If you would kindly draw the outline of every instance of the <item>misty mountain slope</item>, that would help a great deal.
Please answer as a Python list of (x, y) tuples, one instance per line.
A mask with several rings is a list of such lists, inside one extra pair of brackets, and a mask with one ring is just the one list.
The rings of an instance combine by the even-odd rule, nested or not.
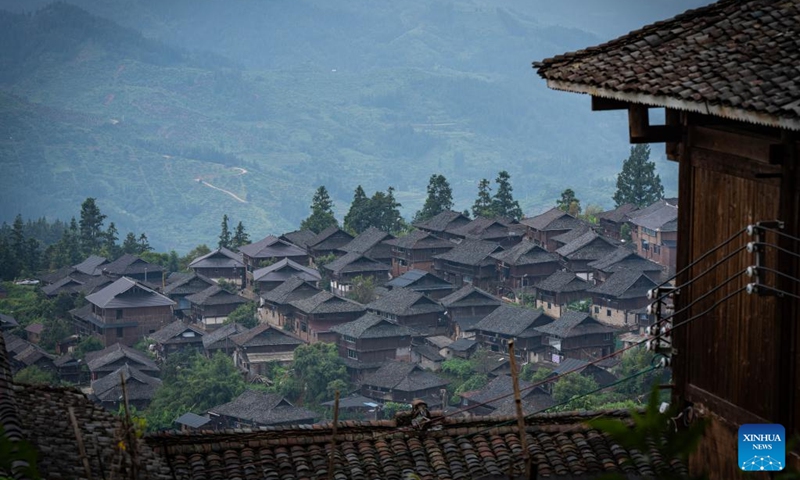
[[(227, 12), (218, 1), (191, 10), (195, 2), (96, 2), (93, 12), (114, 5), (131, 7), (130, 17), (147, 24), (145, 31), (173, 28), (172, 36), (155, 36), (151, 39), (65, 4), (52, 5), (30, 16), (3, 13), (0, 19), (17, 40), (0, 44), (0, 61), (12, 73), (0, 80), (0, 126), (11, 135), (0, 138), (0, 166), (9, 173), (0, 179), (0, 220), (9, 220), (17, 214), (66, 218), (77, 214), (79, 203), (87, 196), (96, 196), (104, 213), (123, 231), (146, 231), (155, 247), (186, 251), (199, 242), (214, 243), (223, 213), (245, 222), (253, 237), (294, 229), (306, 214), (313, 190), (322, 183), (330, 189), (340, 219), (346, 211), (356, 185), (362, 184), (368, 193), (393, 185), (408, 217), (422, 205), (427, 178), (433, 173), (443, 173), (453, 185), (457, 209), (470, 207), (480, 178), (493, 178), (501, 168), (511, 172), (515, 195), (527, 212), (539, 212), (566, 187), (573, 187), (583, 201), (610, 205), (615, 176), (628, 149), (623, 116), (620, 112), (590, 114), (587, 98), (548, 91), (530, 68), (530, 60), (598, 41), (596, 37), (574, 29), (548, 25), (515, 8), (495, 8), (463, 0), (441, 8), (416, 1), (406, 4), (368, 4), (356, 9), (356, 3), (290, 2), (279, 10), (273, 2), (233, 2)], [(191, 51), (171, 40), (196, 38), (213, 27), (213, 23), (189, 26), (189, 20), (215, 16), (221, 42), (211, 54), (201, 51), (212, 40), (198, 41)], [(267, 66), (240, 69), (249, 47)], [(259, 26), (266, 32), (247, 45), (242, 35)], [(232, 52), (233, 61), (219, 57)]]

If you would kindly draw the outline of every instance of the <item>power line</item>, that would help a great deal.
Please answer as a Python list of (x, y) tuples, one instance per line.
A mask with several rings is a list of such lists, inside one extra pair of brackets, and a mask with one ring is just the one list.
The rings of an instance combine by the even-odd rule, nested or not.
[[(794, 277), (788, 274), (771, 268), (762, 266), (756, 266), (751, 267), (757, 270), (762, 270), (773, 273), (796, 282), (800, 282), (800, 278)], [(761, 283), (757, 285), (762, 285)]]
[(796, 299), (800, 299), (800, 296), (763, 284), (752, 284), (758, 289), (765, 289), (773, 292), (781, 296), (788, 296)]
[(800, 253), (789, 250), (775, 244), (764, 242), (751, 242), (752, 245), (761, 246), (765, 246), (774, 248), (782, 252), (795, 257), (800, 258)]
[[(692, 284), (696, 281), (712, 271), (731, 258), (742, 251), (746, 249), (746, 246), (741, 246), (725, 256), (705, 270), (696, 276), (685, 283), (675, 288), (677, 289), (686, 287)], [(654, 302), (658, 302), (669, 296), (672, 293), (666, 293), (654, 300)], [(665, 284), (660, 284), (658, 288)]]
[(792, 240), (796, 242), (800, 242), (800, 238), (791, 235), (779, 229), (767, 227), (759, 225), (757, 225), (757, 228), (761, 228), (765, 230), (776, 234), (785, 238), (791, 239)]

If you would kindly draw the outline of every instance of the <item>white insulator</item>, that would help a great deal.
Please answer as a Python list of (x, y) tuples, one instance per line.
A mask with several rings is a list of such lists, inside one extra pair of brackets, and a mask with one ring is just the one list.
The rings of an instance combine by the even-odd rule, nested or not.
[(756, 230), (756, 226), (754, 225), (748, 225), (746, 229), (746, 232), (748, 236), (752, 236), (754, 235)]
[(746, 250), (750, 253), (754, 253), (757, 249), (757, 246), (755, 242), (748, 242), (746, 246)]
[(649, 289), (647, 292), (646, 296), (648, 300), (653, 300), (655, 296), (655, 292), (654, 289)]
[(646, 311), (647, 315), (653, 315), (655, 311), (655, 304), (649, 304), (646, 309)]
[(671, 364), (671, 358), (665, 356), (660, 359), (659, 364), (661, 368), (665, 368), (670, 366)]
[(664, 336), (669, 334), (670, 332), (670, 328), (665, 326), (666, 327), (661, 327), (659, 331), (659, 335)]
[(653, 340), (649, 340), (645, 343), (647, 351), (653, 351), (655, 346), (654, 342)]
[(756, 284), (754, 283), (748, 283), (746, 287), (746, 292), (747, 294), (751, 294), (756, 293), (758, 289)]
[(751, 278), (757, 276), (757, 271), (758, 271), (756, 266), (748, 266), (746, 269), (746, 275)]

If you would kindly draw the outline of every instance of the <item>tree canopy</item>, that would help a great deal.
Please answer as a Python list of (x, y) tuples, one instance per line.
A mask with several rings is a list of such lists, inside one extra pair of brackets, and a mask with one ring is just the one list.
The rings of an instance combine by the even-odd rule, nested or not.
[(650, 149), (648, 145), (641, 144), (631, 147), (630, 157), (624, 161), (621, 172), (617, 175), (617, 189), (613, 197), (617, 207), (628, 203), (641, 207), (649, 205), (663, 198), (664, 192), (660, 177), (655, 171), (655, 163), (649, 160), (650, 154)]
[(557, 208), (576, 217), (580, 214), (582, 210), (579, 199), (577, 199), (575, 193), (571, 188), (566, 188), (561, 194), (561, 198), (556, 201)]
[(472, 213), (474, 217), (482, 216), (483, 217), (492, 217), (493, 215), (491, 191), (490, 181), (484, 178), (479, 182), (478, 189), (478, 195), (475, 202), (472, 207)]
[(421, 210), (417, 212), (414, 218), (414, 222), (423, 222), (435, 216), (444, 211), (452, 209), (453, 205), (453, 192), (447, 180), (443, 175), (437, 174), (433, 174), (430, 178), (427, 190), (427, 197)]
[(510, 174), (506, 171), (500, 171), (495, 181), (497, 185), (497, 190), (495, 194), (492, 198), (492, 212), (494, 217), (498, 216), (518, 220), (522, 218), (522, 211), (518, 202), (513, 197), (512, 193), (513, 189), (510, 183)]
[(344, 219), (343, 225), (346, 230), (353, 234), (358, 234), (369, 228), (368, 207), (370, 201), (366, 195), (361, 185), (358, 185), (354, 192), (354, 196), (349, 210)]
[(395, 234), (399, 233), (406, 229), (407, 225), (401, 214), (399, 209), (402, 205), (394, 198), (394, 188), (390, 186), (386, 192), (376, 191), (371, 198), (367, 198), (360, 184), (354, 192), (354, 198), (350, 208), (344, 220), (345, 229), (356, 235), (372, 227)]
[(336, 345), (329, 343), (319, 343), (299, 346), (294, 352), (294, 360), (290, 368), (290, 374), (279, 381), (278, 389), (280, 393), (293, 401), (297, 401), (308, 405), (318, 404), (325, 400), (329, 393), (329, 387), (344, 390), (343, 386), (348, 384), (349, 377), (343, 360), (338, 354)]
[(231, 243), (232, 237), (231, 232), (229, 228), (229, 219), (226, 213), (222, 218), (220, 236), (219, 234), (218, 248), (231, 248)]
[(333, 213), (333, 203), (325, 186), (319, 186), (312, 199), (312, 203), (310, 207), (312, 214), (302, 221), (300, 228), (310, 230), (315, 233), (319, 233), (329, 227), (339, 225)]
[(249, 329), (258, 325), (258, 320), (256, 316), (257, 310), (257, 306), (255, 302), (248, 302), (239, 306), (229, 314), (224, 323), (224, 324), (235, 323), (239, 324)]

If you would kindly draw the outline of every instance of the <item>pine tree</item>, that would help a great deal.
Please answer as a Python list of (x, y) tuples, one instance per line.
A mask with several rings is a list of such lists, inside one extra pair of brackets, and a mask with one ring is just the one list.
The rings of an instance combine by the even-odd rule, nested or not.
[(123, 253), (128, 254), (139, 254), (139, 247), (136, 236), (133, 232), (128, 232), (124, 240), (122, 245), (122, 249)]
[(118, 257), (121, 249), (117, 243), (119, 239), (118, 236), (118, 231), (114, 222), (110, 222), (109, 226), (104, 235), (105, 239), (102, 254), (109, 259), (112, 260)]
[(99, 207), (97, 206), (94, 198), (89, 197), (81, 204), (80, 223), (80, 244), (84, 255), (89, 255), (94, 253), (98, 253), (103, 244), (105, 239), (102, 227), (106, 216), (101, 213)]
[(640, 207), (649, 205), (663, 198), (664, 193), (659, 174), (655, 174), (655, 162), (649, 161), (650, 149), (648, 145), (639, 144), (632, 147), (629, 158), (624, 161), (621, 171), (617, 178), (617, 190), (613, 197), (617, 207), (630, 203)]
[(239, 221), (235, 229), (232, 241), (232, 247), (237, 249), (242, 246), (246, 245), (250, 243), (249, 235), (246, 231), (242, 221)]
[(353, 201), (347, 214), (344, 218), (343, 224), (345, 229), (352, 234), (357, 235), (369, 228), (368, 210), (370, 202), (365, 193), (361, 185), (358, 185), (354, 193)]
[(138, 255), (153, 250), (149, 243), (149, 240), (144, 232), (139, 235), (138, 242)]
[(430, 177), (427, 189), (427, 197), (422, 209), (415, 214), (414, 222), (423, 222), (435, 216), (444, 211), (449, 210), (453, 207), (452, 189), (444, 176), (435, 174)]
[(367, 211), (368, 211), (369, 225), (379, 229), (393, 234), (397, 234), (403, 231), (406, 227), (406, 223), (402, 217), (399, 209), (402, 205), (394, 198), (394, 188), (390, 186), (385, 193), (376, 191), (370, 201)]
[(492, 202), (490, 182), (489, 180), (484, 178), (479, 182), (478, 189), (478, 196), (472, 208), (472, 213), (474, 217), (482, 216), (483, 217), (493, 217)]
[(493, 216), (499, 216), (517, 220), (522, 219), (522, 212), (518, 202), (513, 199), (512, 193), (513, 189), (510, 183), (510, 176), (507, 171), (500, 171), (495, 181), (497, 185), (497, 190), (492, 199), (492, 209)]
[(221, 230), (218, 243), (218, 248), (230, 248), (231, 244), (231, 233), (229, 229), (228, 222), (228, 217), (226, 213), (223, 217), (221, 224)]
[(317, 233), (329, 227), (339, 225), (334, 216), (332, 209), (333, 203), (329, 196), (327, 190), (324, 186), (320, 186), (314, 194), (310, 208), (312, 212), (309, 217), (302, 221), (301, 225), (301, 229), (307, 229)]
[(572, 215), (577, 217), (581, 213), (582, 209), (580, 205), (580, 200), (576, 198), (575, 193), (572, 189), (568, 188), (561, 193), (561, 198), (556, 201), (557, 208)]

